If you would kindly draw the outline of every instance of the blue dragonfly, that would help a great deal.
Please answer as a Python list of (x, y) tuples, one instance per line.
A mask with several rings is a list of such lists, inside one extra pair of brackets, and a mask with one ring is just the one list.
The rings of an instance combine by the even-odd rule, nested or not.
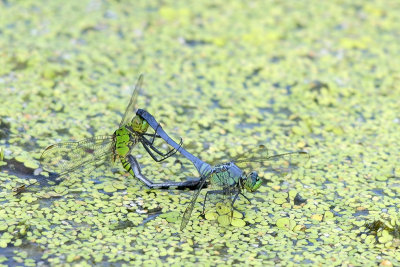
[(236, 209), (234, 205), (239, 196), (242, 196), (250, 202), (250, 200), (242, 193), (245, 191), (250, 192), (254, 192), (262, 185), (262, 180), (259, 176), (257, 171), (251, 170), (251, 166), (258, 163), (276, 172), (288, 172), (304, 164), (310, 157), (308, 153), (304, 151), (299, 151), (273, 155), (269, 155), (268, 149), (262, 145), (250, 150), (230, 161), (212, 166), (193, 155), (186, 150), (172, 139), (167, 134), (150, 113), (142, 109), (138, 109), (137, 114), (143, 118), (151, 127), (155, 129), (157, 134), (167, 142), (171, 146), (192, 162), (200, 175), (200, 179), (194, 182), (190, 185), (198, 187), (184, 213), (180, 229), (183, 230), (189, 221), (197, 199), (201, 191), (208, 182), (211, 189), (205, 195), (203, 206), (203, 214), (205, 213), (205, 209), (207, 198), (212, 195), (218, 196), (222, 201), (227, 202), (230, 206), (231, 211), (230, 218), (232, 218), (234, 209)]

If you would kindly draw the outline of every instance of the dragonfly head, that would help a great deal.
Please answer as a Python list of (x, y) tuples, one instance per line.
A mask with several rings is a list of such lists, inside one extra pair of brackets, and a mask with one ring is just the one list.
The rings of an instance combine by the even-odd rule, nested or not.
[(147, 130), (149, 126), (148, 122), (141, 117), (142, 116), (136, 115), (132, 120), (132, 127), (133, 131), (141, 133), (145, 133)]
[(255, 191), (261, 186), (262, 182), (260, 178), (259, 179), (258, 174), (256, 171), (252, 171), (249, 175), (247, 175), (244, 185), (245, 189), (250, 192), (254, 192)]

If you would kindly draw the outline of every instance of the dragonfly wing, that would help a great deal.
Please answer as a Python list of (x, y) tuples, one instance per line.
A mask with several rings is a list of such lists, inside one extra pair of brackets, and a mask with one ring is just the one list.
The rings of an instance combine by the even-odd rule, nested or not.
[(132, 121), (133, 118), (135, 114), (136, 109), (135, 108), (136, 103), (138, 94), (141, 89), (143, 81), (143, 74), (141, 74), (138, 79), (128, 105), (126, 109), (122, 119), (119, 125), (119, 127), (123, 127), (122, 126), (127, 124)]
[(260, 145), (246, 151), (246, 152), (235, 157), (231, 160), (236, 164), (242, 162), (249, 162), (251, 158), (251, 160), (259, 160), (268, 158), (269, 154), (269, 151), (266, 146), (262, 145)]
[(299, 152), (290, 152), (271, 156), (267, 159), (270, 164), (271, 169), (275, 171), (286, 172), (290, 172), (290, 171), (299, 167), (303, 165), (310, 159), (310, 155), (306, 152), (302, 151), (297, 151)]
[(253, 170), (261, 169), (268, 170), (276, 172), (288, 172), (301, 166), (309, 160), (310, 156), (307, 152), (301, 151), (291, 152), (280, 154), (278, 154), (263, 158), (255, 157), (240, 161), (235, 163), (237, 166), (243, 169), (255, 169)]
[(91, 163), (96, 163), (97, 161), (101, 161), (112, 155), (113, 137), (111, 136), (98, 136), (96, 137), (90, 138), (75, 142), (68, 142), (55, 144), (46, 148), (42, 154), (40, 159), (41, 163), (45, 170), (58, 173), (62, 175), (72, 172), (85, 165)]
[(201, 190), (203, 187), (206, 181), (210, 175), (210, 172), (208, 175), (204, 176), (202, 176), (202, 180), (203, 179), (200, 184), (199, 187), (193, 196), (191, 202), (187, 207), (184, 212), (180, 228), (181, 231), (185, 228), (191, 216), (191, 214), (194, 208), (194, 206)]
[(211, 189), (207, 193), (207, 201), (213, 203), (219, 216), (225, 216), (221, 218), (226, 218), (230, 224), (232, 218), (233, 210), (232, 202), (238, 190), (237, 183), (240, 178), (235, 176), (236, 170), (230, 170), (230, 168), (234, 168), (234, 165), (228, 164), (229, 168), (222, 168), (214, 172), (211, 183)]

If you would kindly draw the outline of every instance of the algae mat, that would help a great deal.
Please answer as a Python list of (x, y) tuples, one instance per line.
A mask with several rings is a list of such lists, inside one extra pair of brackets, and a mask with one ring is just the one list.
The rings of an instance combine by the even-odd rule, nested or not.
[[(399, 178), (400, 88), (399, 33), (400, 3), (396, 1), (232, 1), (199, 1), (190, 5), (185, 1), (4, 1), (0, 2), (0, 72), (1, 158), (0, 262), (5, 265), (116, 265), (131, 264), (158, 265), (228, 265), (235, 264), (258, 265), (399, 265)], [(244, 224), (223, 226), (212, 216), (200, 217), (201, 205), (197, 204), (190, 223), (183, 232), (179, 231), (180, 218), (193, 192), (172, 190), (164, 191), (150, 190), (123, 172), (122, 167), (100, 168), (88, 174), (76, 173), (60, 184), (48, 177), (47, 184), (34, 185), (17, 195), (12, 188), (35, 182), (40, 151), (54, 142), (76, 140), (102, 134), (110, 134), (115, 130), (139, 73), (145, 73), (144, 89), (138, 105), (152, 113), (168, 132), (183, 137), (187, 150), (212, 164), (243, 151), (256, 144), (262, 144), (277, 152), (307, 150), (312, 156), (305, 166), (287, 175), (269, 175), (258, 192), (248, 194), (251, 204), (241, 199), (237, 207), (245, 213)], [(134, 152), (155, 180), (185, 180), (175, 174), (181, 159), (157, 165), (140, 149)]]

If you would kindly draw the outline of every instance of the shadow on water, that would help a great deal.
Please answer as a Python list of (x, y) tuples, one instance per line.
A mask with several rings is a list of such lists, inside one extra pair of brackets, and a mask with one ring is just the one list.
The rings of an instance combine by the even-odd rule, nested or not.
[(28, 168), (22, 163), (14, 159), (4, 161), (8, 164), (1, 168), (2, 171), (19, 178), (27, 180), (34, 179), (38, 182), (28, 185), (26, 185), (25, 189), (33, 185), (37, 185), (40, 187), (45, 187), (50, 186), (59, 185), (62, 181), (58, 179), (60, 175), (53, 173), (49, 173), (49, 176), (45, 176), (40, 174), (35, 174), (37, 169)]
[(52, 205), (54, 201), (61, 198), (65, 195), (67, 188), (63, 187), (57, 187), (63, 180), (58, 178), (61, 176), (55, 173), (50, 173), (46, 176), (41, 174), (36, 174), (34, 173), (41, 169), (32, 169), (25, 166), (21, 163), (13, 159), (14, 160), (7, 160), (7, 165), (1, 167), (1, 172), (7, 173), (13, 185), (13, 187), (2, 193), (13, 195), (15, 199), (23, 198), (27, 193), (29, 199), (29, 196), (33, 196), (33, 201), (41, 206), (41, 208), (48, 207)]
[[(11, 266), (15, 266), (23, 264), (23, 257), (19, 257), (15, 253), (16, 249), (28, 254), (30, 259), (34, 260), (37, 266), (47, 266), (48, 262), (41, 259), (44, 251), (37, 245), (27, 240), (26, 237), (27, 233), (34, 230), (28, 219), (25, 220), (6, 221), (7, 225), (15, 228), (11, 233), (8, 229), (0, 232), (0, 236), (6, 233), (11, 234), (13, 240), (22, 239), (22, 244), (17, 247), (13, 245), (13, 242), (9, 243), (6, 248), (0, 248), (0, 255), (7, 257), (7, 261), (1, 263)], [(10, 175), (11, 176), (15, 176), (19, 178), (28, 180), (31, 179), (36, 179), (37, 181), (41, 181), (40, 186), (45, 182), (50, 181), (59, 182), (55, 179), (59, 176), (53, 173), (48, 177), (41, 175), (34, 175), (35, 170), (27, 167), (23, 163), (19, 162), (14, 159), (9, 160), (4, 160), (7, 164), (1, 167), (1, 171)], [(30, 186), (25, 186), (25, 188), (19, 192), (14, 190), (14, 195), (16, 195), (24, 192)], [(23, 228), (24, 232), (19, 231)]]

